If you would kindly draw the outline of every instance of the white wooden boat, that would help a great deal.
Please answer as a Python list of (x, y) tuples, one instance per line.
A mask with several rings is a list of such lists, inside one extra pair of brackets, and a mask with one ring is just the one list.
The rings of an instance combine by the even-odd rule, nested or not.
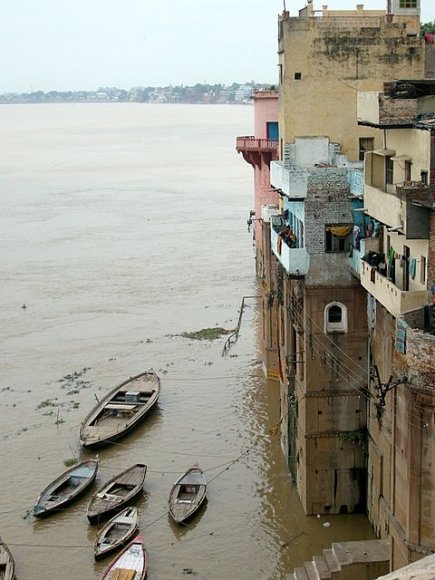
[(148, 559), (142, 535), (137, 535), (127, 546), (109, 565), (103, 573), (101, 580), (144, 580), (146, 576)]
[(98, 456), (93, 459), (81, 462), (75, 465), (66, 471), (47, 486), (41, 493), (33, 509), (34, 515), (40, 518), (61, 510), (82, 494), (92, 484), (96, 477), (98, 471), (99, 461)]
[(110, 391), (90, 412), (82, 422), (80, 430), (80, 440), (82, 445), (86, 447), (95, 447), (114, 442), (124, 436), (137, 426), (149, 413), (157, 403), (160, 392), (160, 378), (152, 371), (147, 371), (125, 381)]
[(93, 495), (88, 506), (87, 515), (88, 519), (91, 524), (96, 524), (120, 511), (137, 498), (143, 491), (143, 487), (147, 466), (143, 464), (135, 464), (111, 479)]
[(0, 580), (15, 580), (15, 563), (12, 555), (9, 549), (6, 544), (2, 540), (0, 536)]
[(195, 465), (187, 471), (176, 481), (171, 490), (169, 498), (169, 512), (173, 519), (178, 523), (182, 523), (191, 517), (201, 506), (206, 499), (207, 487), (206, 479), (203, 472), (199, 466)]
[(138, 525), (138, 510), (134, 507), (127, 507), (122, 511), (111, 519), (98, 533), (94, 547), (94, 556), (97, 561), (120, 547), (124, 547), (137, 533)]

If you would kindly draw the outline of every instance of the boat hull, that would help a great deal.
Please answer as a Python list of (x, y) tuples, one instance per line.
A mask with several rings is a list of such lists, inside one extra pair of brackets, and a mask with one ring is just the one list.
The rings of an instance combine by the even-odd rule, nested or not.
[(15, 580), (15, 564), (14, 559), (7, 545), (3, 542), (0, 537), (0, 560), (2, 563), (2, 579), (7, 580)]
[[(85, 493), (95, 480), (98, 472), (99, 461), (97, 457), (95, 459), (83, 462), (73, 467), (65, 472), (57, 478), (42, 491), (33, 509), (34, 516), (38, 518), (44, 518), (53, 514), (61, 511)], [(66, 485), (69, 479), (74, 478), (74, 473), (81, 470), (85, 469), (89, 470), (89, 477), (84, 480), (74, 491), (67, 495), (64, 499), (60, 499), (48, 505), (44, 505), (45, 502), (50, 501), (50, 496), (60, 488), (64, 481)]]
[(144, 543), (143, 537), (138, 534), (109, 565), (102, 574), (101, 580), (108, 580), (112, 577), (117, 577), (111, 574), (117, 570), (124, 571), (125, 573), (130, 572), (129, 578), (134, 578), (134, 580), (144, 580), (147, 573), (147, 568), (148, 558)]
[(203, 472), (199, 467), (194, 466), (183, 474), (175, 483), (171, 490), (169, 498), (169, 512), (171, 516), (176, 523), (184, 523), (196, 514), (206, 501), (207, 485)]
[[(94, 545), (94, 556), (95, 560), (101, 560), (118, 549), (123, 548), (137, 535), (138, 525), (138, 513), (136, 508), (126, 508), (110, 520), (99, 532)], [(114, 535), (118, 537), (113, 538)]]
[[(98, 448), (113, 443), (126, 436), (140, 424), (153, 410), (157, 404), (160, 392), (160, 378), (152, 371), (147, 371), (125, 381), (110, 391), (90, 412), (82, 422), (80, 430), (80, 443), (87, 448)], [(136, 403), (127, 399), (130, 394), (136, 394), (138, 398)], [(129, 389), (134, 389), (135, 393), (130, 393)]]
[(143, 486), (146, 474), (147, 466), (143, 464), (137, 464), (117, 475), (110, 480), (92, 496), (87, 512), (87, 517), (90, 524), (94, 525), (102, 522), (116, 514), (137, 499), (143, 492)]

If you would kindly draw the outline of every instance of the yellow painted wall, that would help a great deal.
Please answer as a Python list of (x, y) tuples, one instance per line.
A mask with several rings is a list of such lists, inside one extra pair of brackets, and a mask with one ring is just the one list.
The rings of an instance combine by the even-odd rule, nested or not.
[[(368, 11), (350, 11), (347, 17), (341, 10), (339, 16), (332, 15), (326, 18), (310, 17), (298, 18), (288, 17), (281, 20), (280, 57), (281, 80), (280, 89), (280, 134), (283, 143), (289, 143), (299, 136), (327, 135), (331, 141), (340, 143), (344, 154), (353, 159), (358, 159), (359, 137), (375, 137), (375, 147), (382, 147), (382, 133), (370, 127), (357, 127), (357, 91), (382, 90), (384, 82), (397, 78), (420, 78), (424, 76), (424, 42), (416, 37), (407, 37), (405, 28), (401, 26), (400, 19), (396, 18), (394, 23), (387, 23), (383, 17), (373, 15)], [(301, 80), (295, 80), (295, 73), (301, 73)]]

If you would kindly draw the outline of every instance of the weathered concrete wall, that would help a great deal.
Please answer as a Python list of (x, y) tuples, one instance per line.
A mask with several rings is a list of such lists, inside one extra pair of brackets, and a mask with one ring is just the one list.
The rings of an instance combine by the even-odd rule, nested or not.
[(435, 578), (435, 555), (430, 555), (388, 574), (378, 577), (377, 580), (410, 580), (419, 578), (422, 580), (430, 580)]
[(425, 78), (435, 78), (435, 44), (425, 44)]
[[(392, 428), (395, 411), (392, 391), (386, 395), (386, 406), (382, 408), (377, 407), (378, 396), (377, 381), (374, 373), (371, 381), (368, 417), (369, 446), (368, 467), (368, 517), (376, 532), (382, 537), (387, 537), (390, 528), (391, 496), (391, 471), (392, 461), (391, 444)], [(392, 374), (392, 361), (395, 332), (395, 319), (377, 302), (376, 307), (376, 322), (370, 345), (372, 354), (372, 361), (378, 368), (381, 382), (385, 383)]]
[[(428, 267), (428, 279), (429, 287), (432, 282), (435, 282), (435, 212), (431, 212), (430, 221), (430, 237), (429, 244)], [(430, 131), (430, 169), (429, 173), (430, 181), (429, 180), (432, 194), (432, 202), (435, 202), (435, 131)]]
[(392, 401), (394, 414), (391, 438), (392, 450), (393, 479), (390, 524), (392, 552), (392, 568), (398, 568), (435, 550), (435, 466), (433, 458), (435, 395), (435, 336), (421, 330), (417, 327), (422, 325), (422, 316), (415, 310), (404, 317), (410, 325), (406, 330), (405, 353), (394, 350), (394, 364), (393, 369), (396, 376), (402, 374), (407, 377), (407, 383), (395, 387)]
[[(381, 17), (367, 15), (366, 11), (359, 11), (346, 18), (344, 14), (334, 17), (332, 12), (324, 18), (285, 18), (281, 21), (280, 58), (282, 81), (280, 85), (280, 96), (282, 104), (280, 112), (280, 123), (281, 137), (285, 143), (292, 142), (295, 137), (305, 135), (327, 135), (333, 141), (341, 144), (343, 153), (351, 159), (358, 159), (359, 149), (359, 137), (374, 137), (376, 148), (382, 148), (382, 134), (370, 127), (357, 127), (357, 91), (381, 91), (385, 80), (396, 78), (419, 78), (424, 76), (424, 40), (417, 37), (407, 36), (407, 30), (400, 21), (388, 22)], [(294, 78), (297, 72), (301, 78)]]
[[(366, 383), (367, 347), (366, 342), (367, 330), (365, 317), (360, 316), (361, 310), (365, 308), (365, 294), (362, 288), (342, 287), (305, 288), (304, 311), (293, 312), (289, 309), (288, 328), (296, 323), (300, 329), (302, 319), (304, 332), (296, 337), (295, 395), (297, 412), (297, 429), (294, 435), (296, 450), (296, 484), (305, 511), (310, 514), (350, 512), (365, 509), (365, 441), (363, 433), (366, 423), (366, 400), (358, 389)], [(323, 333), (325, 307), (332, 302), (338, 302), (346, 307), (348, 318), (348, 332), (327, 337)]]

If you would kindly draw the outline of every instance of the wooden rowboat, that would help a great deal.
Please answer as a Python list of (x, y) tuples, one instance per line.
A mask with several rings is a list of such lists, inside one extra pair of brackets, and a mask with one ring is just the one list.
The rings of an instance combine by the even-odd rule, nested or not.
[(6, 544), (2, 540), (0, 536), (0, 580), (15, 580), (15, 563), (12, 555), (9, 549)]
[(99, 461), (98, 456), (93, 459), (85, 461), (75, 465), (66, 471), (46, 487), (41, 493), (33, 509), (34, 515), (40, 518), (61, 510), (82, 494), (94, 481), (98, 471)]
[(87, 515), (89, 521), (92, 525), (98, 523), (120, 511), (139, 496), (143, 491), (143, 487), (147, 466), (143, 464), (136, 464), (117, 475), (110, 480), (93, 495), (88, 506)]
[(101, 580), (144, 580), (146, 576), (148, 559), (143, 537), (138, 534), (126, 547), (109, 565), (103, 573)]
[(160, 378), (152, 371), (147, 371), (125, 381), (110, 391), (90, 412), (83, 421), (80, 428), (80, 440), (82, 445), (86, 447), (95, 447), (114, 442), (124, 436), (137, 426), (148, 414), (156, 404), (160, 393)]
[(176, 481), (171, 490), (169, 498), (169, 512), (173, 519), (178, 523), (182, 523), (192, 516), (201, 506), (206, 498), (207, 488), (207, 483), (203, 471), (196, 465), (187, 471)]
[(94, 556), (97, 561), (120, 547), (124, 547), (137, 533), (138, 525), (138, 510), (134, 507), (127, 507), (122, 511), (111, 519), (98, 533), (94, 547)]

